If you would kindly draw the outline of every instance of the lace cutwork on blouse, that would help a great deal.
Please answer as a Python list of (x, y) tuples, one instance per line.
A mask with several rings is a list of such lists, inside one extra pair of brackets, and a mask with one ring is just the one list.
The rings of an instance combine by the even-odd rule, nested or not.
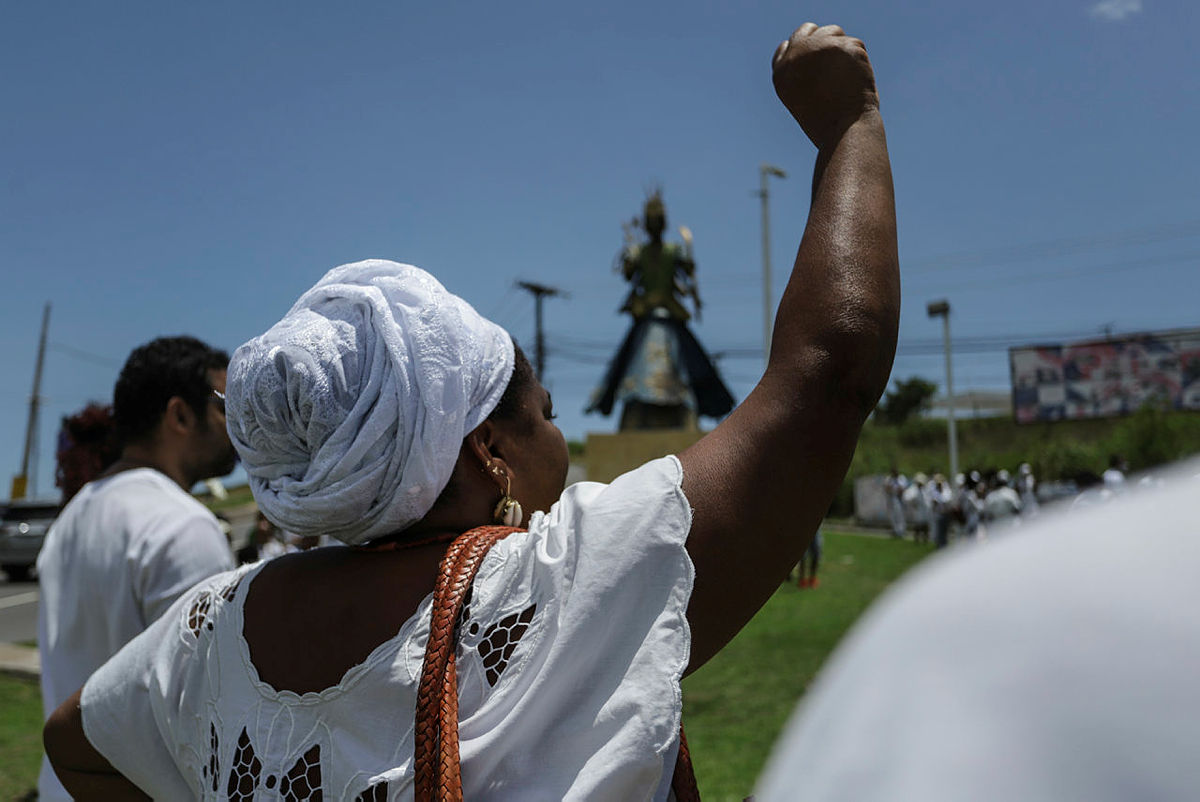
[(232, 766), (230, 770), (226, 789), (227, 797), (232, 802), (240, 802), (240, 800), (253, 800), (263, 765), (257, 756), (249, 738), (247, 729), (243, 728), (238, 738)]
[[(237, 740), (225, 785), (225, 798), (232, 801), (251, 800), (265, 789), (275, 793), (286, 802), (316, 802), (323, 799), (326, 790), (322, 784), (320, 743), (313, 743), (282, 775), (268, 774), (263, 778), (264, 767), (247, 728), (243, 727)], [(473, 590), (468, 588), (458, 622), (459, 640), (458, 651), (461, 656), (465, 647), (461, 641), (463, 635), (482, 636), (473, 648), (481, 662), (488, 686), (495, 687), (510, 664), (518, 646), (534, 620), (537, 610), (536, 602), (483, 628), (479, 621), (472, 621), (471, 595)], [(241, 581), (239, 577), (219, 589), (201, 591), (187, 609), (186, 630), (198, 639), (204, 631), (212, 631), (216, 604), (232, 602)], [(216, 722), (210, 722), (209, 756), (201, 772), (214, 792), (219, 790), (221, 745)], [(355, 798), (356, 802), (370, 802), (387, 799), (389, 783), (385, 780), (370, 785)]]
[(536, 612), (536, 604), (532, 604), (520, 612), (507, 616), (487, 629), (483, 640), (477, 648), (484, 666), (488, 683), (494, 687), (508, 664), (521, 638), (525, 633)]

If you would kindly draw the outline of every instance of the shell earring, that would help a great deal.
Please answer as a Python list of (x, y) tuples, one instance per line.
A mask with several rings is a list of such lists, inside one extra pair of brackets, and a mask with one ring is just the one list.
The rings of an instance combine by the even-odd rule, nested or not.
[[(511, 479), (507, 474), (503, 474), (506, 481), (506, 488), (503, 496), (494, 509), (493, 517), (496, 524), (514, 527), (520, 526), (524, 516), (522, 507), (518, 501), (511, 496)], [(491, 469), (494, 474), (502, 475), (498, 466), (492, 465)]]

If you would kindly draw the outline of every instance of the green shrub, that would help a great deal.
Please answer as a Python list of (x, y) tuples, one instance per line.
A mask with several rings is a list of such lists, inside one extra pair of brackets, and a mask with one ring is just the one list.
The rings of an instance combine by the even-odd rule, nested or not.
[[(1120, 454), (1128, 460), (1131, 470), (1142, 470), (1200, 453), (1200, 414), (1147, 407), (1132, 415), (1122, 418), (1017, 425), (1011, 418), (968, 418), (958, 422), (960, 470), (998, 468), (1014, 471), (1021, 462), (1029, 462), (1040, 480), (1072, 478), (1083, 471), (1099, 474), (1106, 468), (1110, 454)], [(848, 474), (849, 478), (886, 473), (891, 466), (910, 476), (917, 472), (948, 472), (947, 437), (945, 420), (912, 419), (899, 426), (884, 426), (870, 420), (864, 427)], [(841, 490), (834, 504), (837, 510), (853, 495)]]

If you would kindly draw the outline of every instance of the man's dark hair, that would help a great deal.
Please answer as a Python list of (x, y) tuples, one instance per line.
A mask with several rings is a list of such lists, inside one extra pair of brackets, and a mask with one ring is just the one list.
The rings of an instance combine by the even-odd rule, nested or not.
[(114, 389), (113, 410), (119, 438), (123, 444), (144, 439), (160, 422), (170, 399), (178, 395), (193, 409), (202, 421), (207, 421), (206, 410), (213, 389), (208, 376), (209, 371), (227, 369), (229, 358), (227, 353), (190, 336), (158, 338), (135, 349), (130, 355), (119, 376)]

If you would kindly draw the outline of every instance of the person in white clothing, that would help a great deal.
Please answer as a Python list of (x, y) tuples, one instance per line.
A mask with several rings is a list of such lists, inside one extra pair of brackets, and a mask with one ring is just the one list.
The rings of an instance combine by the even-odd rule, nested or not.
[(1021, 503), (1021, 515), (1028, 518), (1036, 516), (1040, 509), (1036, 491), (1037, 483), (1030, 463), (1022, 463), (1018, 469), (1016, 484)]
[[(114, 389), (114, 415), (122, 448), (118, 461), (74, 495), (51, 528), (37, 560), (40, 594), (38, 629), (43, 707), (47, 716), (82, 685), (92, 673), (156, 619), (198, 581), (233, 567), (232, 552), (215, 516), (187, 492), (197, 481), (231, 472), (236, 458), (225, 427), (222, 396), (228, 355), (190, 337), (160, 338), (136, 349), (127, 360)], [(39, 777), (39, 798), (46, 801), (71, 799), (45, 758)]]
[[(197, 586), (104, 666), (52, 716), (43, 734), (50, 759), (73, 793), (83, 800), (142, 794), (162, 798), (408, 800), (431, 777), (417, 757), (432, 740), (415, 708), (427, 645), (446, 644), (458, 677), (457, 710), (438, 708), (459, 748), (462, 796), (467, 799), (667, 799), (689, 772), (680, 734), (681, 678), (717, 653), (773, 594), (805, 551), (842, 481), (862, 425), (888, 382), (898, 323), (899, 291), (893, 189), (872, 69), (863, 44), (835, 27), (805, 24), (776, 49), (772, 65), (776, 93), (819, 150), (810, 216), (778, 314), (767, 372), (750, 396), (713, 431), (682, 453), (652, 461), (606, 485), (587, 481), (565, 488), (569, 454), (550, 399), (510, 336), (420, 268), (377, 259), (331, 269), (279, 322), (235, 351), (229, 370), (228, 426), (258, 504), (273, 524), (303, 537), (334, 536), (348, 547), (310, 549), (221, 574)], [(462, 534), (495, 525), (505, 537), (485, 552), (461, 613), (434, 627), (430, 591), (458, 565), (443, 562), (473, 539)]]
[(970, 481), (961, 489), (959, 497), (959, 506), (963, 520), (963, 534), (966, 539), (974, 539), (978, 537), (986, 537), (986, 529), (980, 529), (984, 518), (986, 486), (982, 481)]
[(931, 511), (931, 532), (936, 549), (945, 548), (949, 542), (949, 531), (954, 509), (954, 492), (942, 473), (936, 473), (927, 486), (927, 495)]
[(993, 524), (1000, 525), (1015, 523), (1022, 510), (1022, 505), (1019, 495), (1010, 485), (1011, 478), (1007, 471), (1001, 470), (996, 473), (993, 482), (993, 486), (984, 499), (984, 513), (986, 520)]
[(884, 482), (884, 487), (889, 520), (893, 538), (903, 538), (906, 530), (906, 521), (903, 497), (905, 491), (909, 484), (907, 478), (901, 474), (893, 466)]
[(928, 482), (928, 477), (923, 473), (919, 472), (914, 475), (912, 483), (905, 489), (903, 498), (907, 520), (911, 521), (914, 533), (914, 542), (919, 543), (928, 543), (932, 513), (929, 496), (926, 489)]
[(1105, 488), (1111, 491), (1116, 492), (1122, 490), (1126, 480), (1126, 474), (1128, 470), (1128, 466), (1125, 460), (1119, 454), (1112, 454), (1109, 460), (1109, 466), (1103, 473), (1101, 477)]
[[(824, 667), (777, 742), (754, 796), (760, 802), (802, 799), (865, 802), (951, 802), (1192, 800), (1200, 787), (1200, 685), (1194, 680), (1200, 645), (1200, 585), (1194, 577), (1200, 554), (1200, 460), (1177, 468), (1164, 486), (1129, 491), (1106, 504), (1075, 511), (1047, 510), (1033, 523), (984, 549), (959, 550), (911, 571), (863, 616)], [(1139, 549), (1129, 549), (1129, 532), (1139, 533)], [(1113, 592), (1113, 576), (1122, 577), (1120, 593)]]

